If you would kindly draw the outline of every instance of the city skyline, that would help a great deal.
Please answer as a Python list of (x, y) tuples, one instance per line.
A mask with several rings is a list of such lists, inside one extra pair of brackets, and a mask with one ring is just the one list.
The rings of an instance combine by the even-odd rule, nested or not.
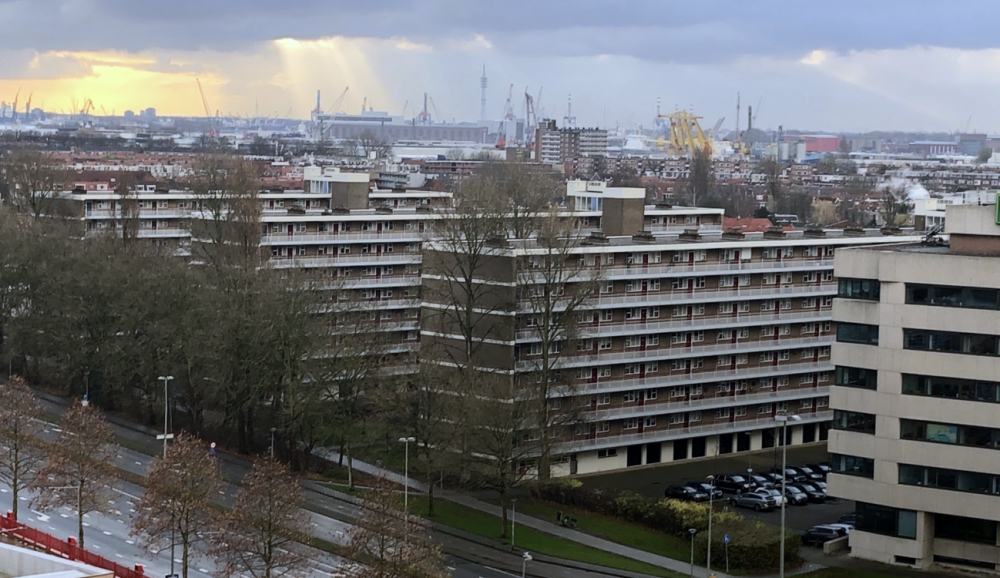
[(500, 118), (509, 85), (513, 84), (514, 110), (520, 115), (525, 87), (534, 95), (543, 90), (542, 106), (551, 118), (563, 118), (569, 93), (579, 125), (634, 128), (651, 125), (659, 97), (664, 112), (691, 107), (710, 124), (724, 115), (724, 127), (735, 128), (736, 92), (742, 92), (741, 126), (746, 126), (746, 108), (761, 103), (757, 126), (838, 131), (911, 130), (1000, 132), (1000, 119), (991, 113), (988, 95), (1000, 84), (992, 72), (1000, 66), (1000, 51), (987, 33), (988, 17), (968, 21), (971, 13), (987, 14), (992, 6), (977, 1), (956, 4), (836, 2), (802, 11), (786, 1), (761, 7), (725, 2), (709, 7), (660, 2), (525, 3), (471, 7), (455, 2), (391, 1), (374, 8), (339, 2), (300, 1), (289, 5), (257, 2), (138, 4), (109, 0), (0, 1), (0, 17), (16, 26), (0, 43), (0, 100), (11, 102), (20, 88), (20, 107), (31, 93), (33, 105), (65, 112), (88, 98), (109, 113), (153, 107), (165, 115), (204, 115), (195, 79), (200, 79), (213, 113), (307, 118), (320, 88), (327, 108), (349, 86), (342, 108), (359, 111), (363, 99), (376, 109), (412, 116), (422, 108), (422, 93), (430, 93), (444, 120), (474, 120), (479, 118), (479, 76), (485, 62), (490, 82), (487, 106), (490, 117)]

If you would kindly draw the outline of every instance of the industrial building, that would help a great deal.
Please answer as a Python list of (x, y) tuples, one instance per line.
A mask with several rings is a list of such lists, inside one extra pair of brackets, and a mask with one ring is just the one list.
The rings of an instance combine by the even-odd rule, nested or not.
[(1000, 397), (1000, 346), (996, 332), (1000, 324), (1000, 223), (993, 205), (957, 204), (946, 206), (947, 242), (933, 237), (921, 242), (838, 251), (834, 268), (841, 287), (832, 312), (838, 329), (833, 351), (836, 380), (829, 402), (834, 412), (829, 444), (834, 469), (828, 479), (830, 496), (856, 501), (857, 524), (850, 536), (851, 556), (925, 569), (946, 566), (968, 570), (996, 570), (1000, 561), (998, 538), (1000, 479), (1000, 433), (996, 410)]

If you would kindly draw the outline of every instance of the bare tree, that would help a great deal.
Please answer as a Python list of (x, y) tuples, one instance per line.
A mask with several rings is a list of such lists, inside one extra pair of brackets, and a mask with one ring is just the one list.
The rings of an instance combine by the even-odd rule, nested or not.
[(34, 504), (42, 510), (51, 510), (63, 507), (74, 509), (77, 513), (79, 546), (84, 547), (84, 515), (90, 512), (110, 512), (109, 502), (114, 496), (111, 490), (117, 481), (112, 466), (116, 456), (113, 431), (100, 412), (92, 405), (77, 404), (66, 414), (62, 423), (62, 430), (47, 451), (47, 463), (39, 469), (32, 487), (38, 492)]
[(262, 265), (263, 257), (260, 249), (262, 205), (258, 197), (260, 182), (257, 172), (252, 164), (236, 157), (221, 155), (209, 155), (197, 166), (191, 183), (192, 189), (198, 200), (201, 218), (195, 220), (191, 231), (196, 241), (193, 245), (193, 256), (218, 270), (234, 268), (245, 271), (254, 271)]
[(714, 174), (713, 163), (709, 153), (702, 149), (697, 149), (690, 158), (688, 176), (683, 186), (682, 199), (692, 206), (700, 206), (699, 204), (712, 195), (714, 188)]
[(360, 154), (366, 158), (371, 158), (373, 154), (376, 159), (382, 159), (391, 157), (392, 153), (392, 147), (382, 139), (377, 136), (371, 129), (365, 129), (359, 134), (355, 140), (355, 144), (356, 154)]
[(50, 155), (36, 150), (20, 149), (7, 154), (0, 162), (0, 175), (8, 189), (8, 202), (18, 211), (26, 213), (38, 218), (51, 212), (55, 204), (55, 199), (65, 186), (66, 171), (57, 167)]
[(882, 190), (881, 205), (879, 210), (879, 214), (883, 221), (885, 226), (890, 228), (896, 226), (901, 220), (905, 222), (907, 213), (913, 208), (913, 204), (908, 198), (908, 187), (906, 183), (899, 183), (895, 184), (887, 184)]
[(782, 196), (783, 192), (781, 180), (784, 168), (781, 163), (774, 158), (769, 157), (762, 160), (758, 166), (758, 171), (764, 175), (768, 196), (768, 204), (776, 212), (778, 207), (783, 201)]
[(183, 578), (187, 578), (193, 545), (207, 539), (210, 529), (214, 527), (212, 516), (213, 498), (223, 485), (217, 463), (197, 438), (181, 433), (166, 452), (166, 458), (156, 458), (148, 468), (147, 485), (131, 522), (133, 535), (141, 536), (144, 547), (160, 550), (170, 547), (173, 560), (173, 547), (178, 543), (181, 547), (181, 569)]
[(12, 375), (6, 387), (0, 388), (0, 456), (0, 479), (10, 487), (12, 494), (12, 513), (17, 520), (21, 492), (28, 489), (35, 477), (35, 472), (42, 461), (42, 454), (38, 446), (38, 437), (41, 431), (41, 407), (21, 377)]
[(403, 501), (393, 485), (384, 477), (378, 477), (369, 491), (365, 492), (360, 513), (349, 533), (347, 556), (361, 563), (352, 566), (346, 574), (351, 578), (443, 578), (448, 575), (443, 568), (440, 547), (432, 541), (429, 528), (417, 517), (405, 511)]
[[(536, 417), (531, 427), (538, 437), (539, 454), (537, 464), (539, 479), (549, 479), (553, 447), (564, 438), (564, 432), (581, 417), (571, 401), (578, 398), (574, 393), (573, 383), (559, 368), (563, 357), (577, 353), (582, 319), (589, 323), (592, 312), (586, 309), (587, 302), (596, 293), (599, 277), (597, 263), (589, 263), (577, 250), (581, 241), (568, 220), (552, 215), (541, 220), (536, 247), (525, 251), (517, 265), (520, 312), (524, 327), (519, 328), (538, 346), (538, 354), (525, 359), (530, 368), (518, 374), (520, 400), (531, 407)], [(521, 350), (521, 356), (525, 357), (526, 343)]]
[(236, 495), (232, 510), (223, 516), (219, 523), (222, 530), (217, 536), (209, 552), (217, 564), (219, 576), (250, 576), (254, 578), (277, 578), (287, 576), (305, 576), (308, 572), (308, 556), (302, 544), (309, 542), (308, 517), (304, 510), (300, 486), (285, 466), (274, 460), (264, 458), (255, 461), (252, 469), (243, 480), (243, 486)]

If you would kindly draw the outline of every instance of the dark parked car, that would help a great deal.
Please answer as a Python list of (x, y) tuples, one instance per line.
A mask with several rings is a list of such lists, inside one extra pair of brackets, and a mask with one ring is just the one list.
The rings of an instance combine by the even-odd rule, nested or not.
[(774, 488), (774, 482), (768, 478), (764, 476), (757, 474), (751, 474), (747, 476), (750, 481), (754, 484), (756, 488), (770, 489)]
[(826, 501), (826, 493), (810, 483), (802, 482), (793, 485), (808, 496), (809, 501), (820, 503)]
[(831, 468), (828, 464), (819, 463), (817, 464), (808, 464), (808, 467), (812, 469), (813, 471), (821, 474), (825, 477), (831, 470)]
[(779, 475), (783, 475), (788, 483), (792, 483), (796, 482), (805, 481), (806, 477), (798, 472), (788, 467), (784, 472), (779, 468), (774, 468), (770, 472)]
[(821, 525), (817, 525), (802, 533), (802, 543), (805, 545), (821, 545), (828, 541), (841, 537), (842, 533), (837, 529), (832, 527)]
[(788, 504), (795, 505), (802, 505), (808, 503), (809, 499), (808, 495), (797, 487), (793, 485), (791, 486), (786, 486), (786, 496), (788, 500)]
[(739, 494), (730, 498), (730, 504), (735, 507), (752, 508), (757, 511), (766, 511), (775, 508), (777, 504), (773, 496), (762, 491), (751, 491)]
[(856, 515), (857, 514), (853, 513), (843, 515), (838, 519), (838, 523), (847, 524), (854, 526), (856, 526)]
[(772, 472), (762, 474), (762, 476), (771, 481), (776, 486), (774, 487), (779, 487), (783, 478), (780, 473)]
[(824, 478), (823, 474), (817, 472), (813, 470), (807, 466), (794, 466), (787, 468), (795, 471), (806, 479), (812, 481), (820, 481)]
[(719, 500), (723, 498), (723, 492), (717, 487), (712, 486), (710, 483), (697, 481), (693, 481), (685, 484), (686, 486), (694, 489), (697, 491), (707, 494), (711, 493), (712, 499), (715, 500)]
[(716, 487), (725, 492), (732, 493), (740, 493), (750, 491), (754, 488), (753, 484), (743, 475), (733, 474), (721, 474), (715, 477), (715, 483)]
[(709, 497), (707, 493), (701, 492), (691, 487), (676, 485), (671, 485), (665, 489), (664, 495), (666, 498), (697, 502), (708, 501)]

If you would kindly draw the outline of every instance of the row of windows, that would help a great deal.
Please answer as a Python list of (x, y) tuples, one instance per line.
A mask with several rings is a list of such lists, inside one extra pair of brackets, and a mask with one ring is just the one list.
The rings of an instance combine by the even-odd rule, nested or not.
[(857, 518), (855, 528), (860, 531), (896, 537), (916, 539), (917, 516), (915, 511), (901, 509), (861, 502), (856, 502), (855, 510)]
[(874, 459), (868, 458), (836, 454), (831, 454), (830, 459), (831, 468), (833, 472), (843, 474), (863, 477), (871, 479), (874, 475)]
[(981, 309), (1000, 310), (1000, 290), (993, 288), (960, 287), (918, 284), (908, 284), (906, 286), (906, 303), (910, 304)]
[(878, 325), (861, 324), (853, 323), (838, 323), (837, 330), (837, 341), (839, 342), (872, 345), (878, 345), (879, 339), (879, 329)]
[(1000, 403), (1000, 383), (994, 382), (969, 380), (947, 377), (923, 376), (904, 374), (902, 378), (902, 390), (903, 394), (972, 401)]
[(838, 410), (834, 410), (833, 429), (859, 432), (863, 433), (874, 434), (876, 425), (876, 416), (873, 414)]
[(939, 423), (905, 419), (900, 419), (900, 438), (906, 440), (914, 440), (963, 446), (993, 449), (1000, 449), (1000, 429), (977, 426)]
[(986, 473), (972, 472), (930, 467), (918, 465), (899, 464), (899, 483), (905, 485), (919, 486), (983, 494), (1000, 495), (1000, 476)]
[(880, 298), (880, 282), (876, 280), (843, 278), (838, 279), (838, 297), (844, 298), (859, 299), (878, 301)]
[(872, 369), (838, 366), (837, 365), (835, 375), (835, 385), (849, 387), (854, 387), (864, 389), (877, 390), (877, 370)]
[(997, 356), (1000, 352), (1000, 337), (992, 335), (926, 330), (918, 329), (904, 329), (904, 349), (956, 353), (985, 356)]

